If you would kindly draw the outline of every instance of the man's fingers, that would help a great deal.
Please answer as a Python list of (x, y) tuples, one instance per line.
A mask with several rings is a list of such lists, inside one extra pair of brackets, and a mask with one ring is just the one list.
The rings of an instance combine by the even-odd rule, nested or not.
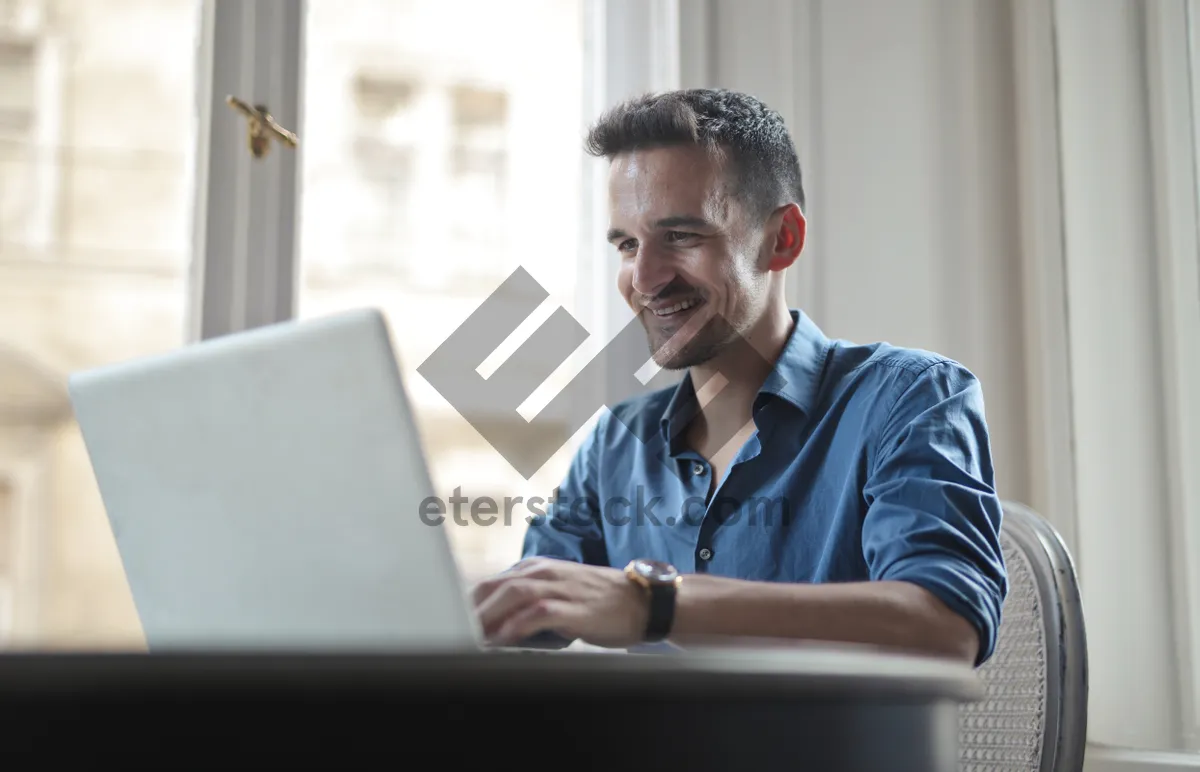
[(473, 605), (478, 608), (486, 601), (499, 589), (516, 578), (521, 576), (529, 561), (523, 560), (500, 573), (477, 583), (472, 590), (472, 597)]
[(528, 606), (544, 600), (558, 600), (563, 597), (562, 588), (553, 582), (516, 576), (511, 576), (495, 587), (477, 607), (480, 625), (485, 635), (490, 637), (494, 633), (512, 617)]
[(551, 631), (568, 638), (575, 637), (569, 631), (572, 614), (572, 605), (569, 601), (554, 599), (540, 599), (522, 607), (505, 621), (490, 639), (496, 645), (515, 645), (541, 632)]
[(471, 592), (472, 605), (477, 608), (490, 598), (493, 593), (502, 586), (507, 577), (505, 575), (501, 575), (483, 580), (474, 585)]
[(478, 583), (473, 587), (471, 593), (473, 605), (478, 608), (494, 594), (497, 590), (515, 579), (522, 578), (529, 578), (547, 580), (558, 578), (559, 563), (563, 562), (544, 558), (527, 558), (515, 564), (503, 572)]

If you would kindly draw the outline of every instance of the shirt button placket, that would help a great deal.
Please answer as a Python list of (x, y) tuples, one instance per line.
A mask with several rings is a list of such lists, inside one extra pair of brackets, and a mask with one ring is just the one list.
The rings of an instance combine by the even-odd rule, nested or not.
[[(708, 468), (706, 464), (699, 460), (693, 460), (689, 469), (693, 485), (702, 499), (707, 499), (708, 489), (711, 483), (707, 478)], [(713, 551), (708, 547), (700, 547), (695, 554), (695, 571), (700, 572), (706, 572), (708, 568), (707, 563), (713, 558)], [(704, 536), (707, 529), (703, 523), (700, 530), (701, 541), (706, 540)]]

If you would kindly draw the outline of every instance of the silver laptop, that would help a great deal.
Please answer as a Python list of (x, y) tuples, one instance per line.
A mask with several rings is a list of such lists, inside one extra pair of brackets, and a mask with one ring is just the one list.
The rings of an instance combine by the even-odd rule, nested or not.
[(422, 522), (420, 504), (433, 490), (384, 318), (368, 309), (310, 321), (279, 324), (183, 347), (170, 353), (75, 374), (68, 386), (149, 649), (361, 651), (479, 649), (481, 637), (445, 531)]

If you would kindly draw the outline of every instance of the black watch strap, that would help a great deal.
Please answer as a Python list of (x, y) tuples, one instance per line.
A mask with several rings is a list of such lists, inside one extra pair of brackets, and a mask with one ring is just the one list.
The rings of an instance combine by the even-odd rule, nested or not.
[(649, 590), (649, 615), (644, 639), (648, 642), (656, 642), (664, 640), (670, 633), (673, 624), (676, 604), (676, 587), (674, 583), (668, 584), (652, 584)]

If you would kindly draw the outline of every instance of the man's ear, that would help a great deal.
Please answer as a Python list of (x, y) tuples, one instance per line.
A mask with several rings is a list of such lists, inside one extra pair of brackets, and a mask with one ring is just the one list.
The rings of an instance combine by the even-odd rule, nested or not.
[(803, 251), (806, 235), (806, 220), (799, 206), (793, 202), (780, 208), (773, 213), (769, 221), (774, 224), (775, 237), (767, 267), (769, 271), (781, 271), (791, 266)]

